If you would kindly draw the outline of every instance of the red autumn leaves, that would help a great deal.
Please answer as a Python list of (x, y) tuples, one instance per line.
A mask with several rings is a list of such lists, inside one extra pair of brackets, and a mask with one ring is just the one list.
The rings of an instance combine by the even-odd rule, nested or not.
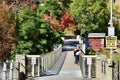
[(71, 30), (76, 30), (77, 28), (77, 27), (74, 23), (74, 21), (72, 17), (71, 16), (70, 12), (66, 12), (66, 14), (61, 18), (61, 22), (58, 22), (58, 21), (51, 13), (50, 16), (46, 15), (44, 16), (46, 20), (49, 20), (50, 24), (54, 25), (52, 26), (50, 27), (54, 30), (56, 30), (65, 31), (63, 30), (67, 28)]

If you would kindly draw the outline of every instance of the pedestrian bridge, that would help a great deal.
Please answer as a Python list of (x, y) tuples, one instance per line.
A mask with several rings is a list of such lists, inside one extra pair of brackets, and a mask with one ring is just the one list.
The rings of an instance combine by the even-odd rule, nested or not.
[[(11, 62), (10, 67), (7, 67), (7, 65), (5, 62), (3, 65), (2, 71), (0, 71), (2, 78), (0, 76), (0, 80), (8, 80), (6, 79), (13, 80), (25, 80), (25, 77), (23, 76), (27, 75), (28, 80), (95, 80), (111, 80), (113, 75), (112, 74), (112, 68), (108, 67), (108, 62), (107, 64), (105, 56), (95, 55), (84, 55), (84, 51), (83, 53), (84, 48), (82, 49), (82, 45), (81, 44), (81, 49), (80, 60), (80, 64), (74, 64), (74, 56), (73, 49), (68, 50), (70, 49), (68, 48), (73, 48), (77, 45), (73, 45), (73, 43), (70, 39), (70, 43), (68, 40), (64, 46), (60, 45), (61, 46), (56, 46), (55, 50), (50, 53), (45, 54), (41, 55), (16, 55), (17, 64), (13, 64), (13, 62)], [(28, 72), (24, 75), (20, 75), (20, 71), (21, 72), (24, 74), (27, 69)], [(69, 51), (62, 51), (64, 47), (65, 48)], [(24, 63), (27, 61), (27, 64)], [(9, 73), (10, 75), (6, 74)], [(33, 79), (30, 78), (32, 77)], [(76, 44), (75, 42), (74, 44)], [(71, 47), (72, 46), (74, 47)], [(7, 69), (8, 68), (10, 69)]]
[[(57, 61), (54, 65), (49, 71), (48, 69), (48, 74), (47, 75), (49, 76), (36, 77), (35, 80), (89, 80), (91, 79), (86, 79), (88, 78), (84, 79), (82, 76), (82, 72), (81, 74), (80, 66), (78, 64), (74, 64), (74, 56), (73, 51), (66, 51), (68, 52), (63, 52)], [(58, 74), (54, 74), (57, 73), (58, 72)], [(62, 65), (64, 66), (61, 66)], [(50, 74), (52, 75), (49, 75)]]

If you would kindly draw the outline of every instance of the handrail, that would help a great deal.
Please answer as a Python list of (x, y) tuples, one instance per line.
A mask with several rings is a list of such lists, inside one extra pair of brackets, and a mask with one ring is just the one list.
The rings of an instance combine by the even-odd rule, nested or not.
[[(12, 80), (14, 78), (15, 79), (19, 79), (19, 69), (16, 68), (20, 65), (16, 66), (15, 67), (16, 62), (1, 62), (5, 64), (1, 64), (3, 65), (0, 71), (0, 80), (2, 79), (3, 80), (8, 80), (6, 79)], [(17, 65), (19, 63), (18, 61)], [(17, 74), (16, 72), (17, 70)], [(8, 68), (8, 66), (9, 66), (9, 67)], [(16, 77), (16, 75), (17, 75), (17, 76)]]
[(45, 54), (42, 54), (41, 57), (41, 74), (44, 75), (44, 73), (50, 69), (54, 64), (57, 60), (62, 52), (62, 45), (59, 45), (59, 47), (53, 51), (49, 53)]
[[(97, 62), (96, 61), (97, 56), (95, 55), (85, 55), (85, 54), (82, 50), (83, 49), (79, 49), (81, 50), (80, 58), (80, 66), (82, 73), (83, 78), (84, 77), (91, 78), (92, 77), (91, 72), (92, 66), (96, 66), (92, 64), (95, 63), (93, 61)], [(91, 61), (88, 61), (88, 57), (90, 60)]]

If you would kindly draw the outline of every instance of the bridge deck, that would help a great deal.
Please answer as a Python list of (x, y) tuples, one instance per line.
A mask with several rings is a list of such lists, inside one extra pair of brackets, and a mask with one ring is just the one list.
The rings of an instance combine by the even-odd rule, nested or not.
[[(80, 70), (80, 66), (76, 64), (74, 64), (74, 56), (72, 51), (69, 51), (65, 54), (67, 54), (65, 60), (61, 69), (58, 75), (47, 76), (39, 77), (38, 77), (34, 80), (89, 80), (91, 79), (86, 79), (82, 78), (82, 75)], [(60, 62), (61, 61), (57, 62), (56, 66), (59, 62)], [(58, 59), (61, 60), (63, 59)]]

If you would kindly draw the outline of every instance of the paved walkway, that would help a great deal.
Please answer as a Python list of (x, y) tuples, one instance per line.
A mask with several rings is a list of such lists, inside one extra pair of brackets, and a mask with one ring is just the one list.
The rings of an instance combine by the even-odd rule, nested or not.
[(60, 73), (57, 75), (48, 76), (38, 77), (34, 79), (37, 80), (88, 80), (90, 79), (86, 79), (82, 78), (82, 75), (80, 70), (80, 66), (76, 64), (74, 64), (74, 59), (73, 52), (71, 51), (66, 52), (68, 53), (63, 53), (66, 54), (66, 58), (65, 55), (63, 59), (63, 57), (58, 60), (62, 60), (61, 61), (65, 59), (65, 60), (62, 67), (61, 66), (61, 70), (59, 66), (59, 68), (55, 67), (54, 67), (53, 71), (54, 70), (53, 72), (57, 70), (54, 69), (60, 69)]

